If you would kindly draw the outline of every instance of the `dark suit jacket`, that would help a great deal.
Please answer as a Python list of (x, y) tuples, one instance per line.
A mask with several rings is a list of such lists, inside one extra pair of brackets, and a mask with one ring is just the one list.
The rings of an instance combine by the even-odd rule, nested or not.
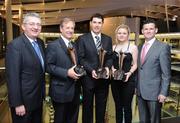
[[(44, 88), (43, 86), (43, 82), (45, 82), (44, 77), (44, 69), (43, 69), (39, 59), (32, 45), (28, 39), (23, 33), (22, 35), (18, 37), (8, 44), (6, 53), (5, 64), (7, 77), (8, 93), (9, 99), (9, 103), (11, 107), (17, 107), (15, 106), (25, 105), (26, 110), (33, 110), (37, 108), (42, 105), (43, 94), (42, 93)], [(38, 39), (37, 40), (37, 41), (41, 51), (42, 57), (45, 58), (44, 51), (44, 44), (42, 40)]]
[(76, 82), (72, 79), (68, 77), (67, 73), (68, 69), (72, 67), (73, 65), (69, 54), (66, 46), (62, 38), (60, 38), (48, 44), (46, 52), (47, 71), (50, 75), (51, 77), (50, 88), (49, 92), (51, 97), (53, 101), (63, 103), (72, 101), (75, 93), (75, 84), (78, 82)]
[[(86, 87), (91, 88), (95, 87), (92, 77), (92, 70), (97, 70), (97, 69), (99, 65), (99, 58), (97, 50), (91, 33), (88, 33), (78, 37), (77, 44), (78, 53), (79, 63), (84, 67), (88, 74), (88, 76), (85, 76), (86, 81), (83, 82), (83, 85), (88, 86)], [(112, 64), (111, 54), (112, 52), (112, 39), (108, 36), (104, 34), (101, 34), (101, 40), (103, 49), (107, 51), (107, 53), (105, 57), (104, 63), (104, 67), (108, 67), (110, 68)]]
[(168, 45), (157, 40), (155, 40), (155, 41), (150, 48), (147, 54), (146, 55), (145, 60), (143, 64), (141, 64), (140, 57), (142, 46), (139, 47), (138, 70), (138, 77), (137, 94), (142, 96), (145, 100), (152, 100), (156, 101), (159, 94), (166, 96), (168, 95), (169, 85), (170, 85), (171, 71), (171, 58), (170, 49), (169, 45)]

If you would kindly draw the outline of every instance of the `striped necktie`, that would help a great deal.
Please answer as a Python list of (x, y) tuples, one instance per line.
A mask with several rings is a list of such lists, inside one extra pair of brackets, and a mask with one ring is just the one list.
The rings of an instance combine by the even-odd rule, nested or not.
[(95, 36), (96, 42), (96, 47), (98, 51), (100, 50), (102, 46), (101, 41), (99, 36)]

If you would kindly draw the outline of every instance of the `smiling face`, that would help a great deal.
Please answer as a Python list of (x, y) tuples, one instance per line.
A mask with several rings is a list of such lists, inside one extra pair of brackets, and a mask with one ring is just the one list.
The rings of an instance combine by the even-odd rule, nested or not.
[(96, 34), (102, 33), (101, 32), (103, 24), (103, 20), (100, 18), (95, 17), (91, 20), (93, 21), (90, 21), (90, 26), (92, 31)]
[(116, 34), (116, 38), (118, 42), (123, 42), (128, 41), (129, 35), (129, 33), (127, 29), (125, 28), (119, 28)]
[(62, 36), (69, 40), (71, 40), (71, 38), (72, 38), (74, 33), (75, 23), (72, 21), (67, 21), (69, 22), (65, 22), (61, 25), (63, 26), (60, 26), (60, 29)]
[(146, 41), (148, 41), (155, 37), (155, 35), (158, 31), (158, 30), (155, 25), (154, 23), (146, 23), (148, 24), (144, 24), (142, 29), (142, 33), (144, 36)]
[(28, 37), (32, 39), (36, 39), (40, 33), (41, 31), (41, 22), (40, 18), (34, 17), (28, 16), (30, 17), (27, 17), (25, 22), (23, 22), (22, 27), (22, 28), (24, 32)]

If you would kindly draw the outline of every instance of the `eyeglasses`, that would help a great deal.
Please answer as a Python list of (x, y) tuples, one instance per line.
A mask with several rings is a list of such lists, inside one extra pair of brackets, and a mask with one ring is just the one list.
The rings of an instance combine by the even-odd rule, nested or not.
[(33, 26), (41, 27), (41, 23), (24, 23), (27, 24), (30, 26), (32, 26), (35, 27)]

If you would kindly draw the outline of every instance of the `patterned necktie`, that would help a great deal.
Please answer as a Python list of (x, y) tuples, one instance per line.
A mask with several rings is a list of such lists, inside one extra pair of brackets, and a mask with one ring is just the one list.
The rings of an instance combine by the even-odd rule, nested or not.
[(44, 61), (42, 55), (40, 51), (39, 44), (38, 46), (37, 41), (33, 41), (32, 43), (37, 55), (38, 55), (38, 57), (40, 61), (43, 68), (44, 70)]
[(96, 42), (96, 47), (98, 51), (99, 51), (102, 46), (101, 41), (99, 36), (95, 36)]
[(73, 45), (71, 41), (69, 41), (68, 44), (68, 48), (71, 48), (72, 50), (73, 46)]
[(148, 50), (148, 45), (150, 44), (146, 43), (145, 43), (142, 49), (141, 54), (141, 62), (143, 65), (147, 52), (148, 52), (147, 48)]

